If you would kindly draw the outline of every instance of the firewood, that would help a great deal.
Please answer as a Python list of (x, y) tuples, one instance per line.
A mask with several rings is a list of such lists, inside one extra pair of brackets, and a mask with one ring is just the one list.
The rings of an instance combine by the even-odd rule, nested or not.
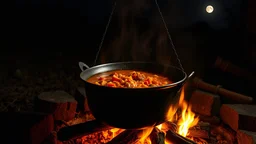
[(227, 98), (234, 102), (242, 104), (248, 104), (253, 103), (253, 98), (248, 96), (244, 95), (234, 92), (228, 90), (211, 84), (207, 83), (203, 81), (199, 78), (198, 79), (197, 77), (193, 79), (193, 84), (195, 87), (203, 90), (206, 91), (218, 94)]
[(54, 120), (52, 115), (48, 114), (36, 113), (22, 112), (18, 112), (16, 113), (1, 113), (0, 116), (1, 131), (2, 129), (3, 131), (2, 135), (1, 133), (1, 138), (4, 143), (9, 144), (19, 143), (34, 144), (39, 144), (43, 142), (50, 134), (53, 130), (54, 126)]
[(256, 142), (256, 132), (245, 131), (243, 130), (238, 130), (237, 133), (237, 140), (238, 144), (255, 144)]
[(217, 58), (214, 65), (217, 69), (218, 68), (224, 72), (227, 72), (232, 74), (236, 76), (246, 78), (247, 80), (254, 81), (256, 80), (256, 76), (252, 73), (249, 71), (234, 64), (229, 61), (225, 60), (220, 57), (217, 57)]
[(211, 124), (207, 122), (203, 122), (202, 121), (198, 122), (198, 124), (190, 128), (189, 131), (190, 129), (193, 130), (206, 130), (204, 131), (210, 132), (211, 126)]
[(169, 130), (174, 131), (172, 132), (177, 132), (177, 125), (175, 123), (167, 121), (168, 122), (164, 122), (162, 125), (162, 126), (161, 130), (165, 132)]
[(219, 135), (225, 139), (228, 143), (228, 144), (232, 144), (235, 143), (236, 138), (235, 137), (235, 131), (234, 133), (231, 129), (225, 128), (226, 127), (219, 125), (221, 126), (217, 126), (215, 127), (211, 130), (211, 134), (216, 136)]
[(206, 130), (194, 129), (190, 129), (188, 132), (188, 136), (190, 137), (194, 137), (199, 138), (209, 139), (209, 132)]
[(207, 116), (199, 115), (199, 119), (204, 122), (207, 122), (212, 125), (218, 125), (220, 122), (220, 118), (219, 118), (215, 116)]
[(55, 120), (55, 126), (54, 130), (57, 131), (61, 130), (60, 129), (64, 127), (71, 126), (78, 124), (83, 123), (90, 121), (95, 120), (95, 119), (92, 114), (89, 114), (79, 113), (75, 118), (71, 120), (66, 122), (67, 121), (59, 120)]
[(220, 116), (224, 123), (225, 123), (230, 126), (233, 130), (237, 131), (238, 129), (243, 130), (251, 131), (256, 132), (256, 124), (255, 126), (256, 120), (256, 115), (255, 108), (256, 110), (256, 105), (252, 105), (234, 104), (223, 104), (220, 111)]
[(55, 120), (61, 120), (68, 121), (74, 118), (76, 113), (77, 103), (75, 99), (70, 95), (67, 93), (63, 91), (56, 91), (52, 92), (44, 92), (42, 93), (37, 97), (35, 107), (36, 111), (47, 113), (52, 113)]
[(87, 122), (74, 125), (66, 127), (61, 128), (58, 132), (57, 135), (58, 140), (62, 141), (71, 140), (69, 139), (74, 139), (90, 134), (97, 132), (111, 129), (112, 127), (106, 125), (96, 120), (92, 120)]
[(157, 128), (155, 127), (151, 133), (150, 136), (149, 135), (152, 144), (165, 144), (165, 133)]
[(79, 87), (76, 89), (75, 96), (76, 101), (77, 99), (79, 111), (80, 110), (84, 112), (90, 112), (90, 110), (88, 105), (87, 96), (86, 98), (85, 88), (81, 87)]
[(106, 144), (129, 144), (127, 143), (131, 144), (135, 143), (138, 139), (138, 134), (142, 131), (140, 130), (125, 130), (110, 141)]
[(195, 90), (192, 94), (191, 98), (190, 98), (189, 102), (192, 106), (192, 111), (193, 111), (202, 115), (208, 116), (217, 115), (219, 112), (221, 104), (220, 103), (220, 99), (218, 95), (213, 94), (199, 90)]
[(76, 143), (77, 142), (81, 141), (82, 142), (78, 144), (97, 144), (101, 143), (100, 144), (109, 142), (114, 137), (119, 134), (124, 130), (120, 129), (119, 130), (112, 132), (114, 131), (110, 130), (102, 131), (94, 133), (87, 135), (84, 136), (78, 139), (76, 139)]
[(197, 143), (187, 138), (183, 137), (176, 133), (171, 131), (167, 131), (166, 134), (166, 140), (171, 143), (174, 144), (195, 144)]

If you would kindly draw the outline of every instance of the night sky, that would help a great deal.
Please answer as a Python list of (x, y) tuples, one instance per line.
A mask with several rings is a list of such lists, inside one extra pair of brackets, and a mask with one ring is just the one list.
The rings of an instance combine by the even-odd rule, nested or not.
[[(227, 18), (231, 19), (234, 21), (239, 21), (239, 13), (244, 10), (240, 7), (242, 7), (242, 0), (200, 0), (195, 1), (181, 0), (169, 0), (169, 3), (168, 7), (164, 6), (163, 5), (167, 0), (158, 0), (159, 4), (163, 6), (162, 9), (168, 9), (169, 13), (164, 13), (164, 15), (168, 15), (169, 22), (171, 27), (181, 27), (188, 26), (195, 23), (203, 21), (208, 23), (212, 28), (218, 29), (223, 28), (227, 28), (229, 24)], [(106, 0), (88, 0), (88, 22), (93, 24), (98, 23), (102, 23), (104, 18), (104, 17), (108, 17), (111, 6)], [(212, 5), (214, 8), (214, 12), (211, 14), (206, 13), (205, 9), (207, 5)], [(231, 16), (229, 16), (232, 15), (232, 19)]]
[[(10, 1), (10, 8), (6, 6), (1, 14), (2, 21), (5, 26), (2, 26), (1, 32), (4, 38), (0, 41), (3, 46), (7, 47), (6, 52), (1, 53), (2, 57), (5, 56), (8, 62), (18, 65), (20, 60), (25, 59), (23, 63), (38, 61), (44, 63), (56, 58), (56, 56), (66, 56), (65, 59), (72, 60), (76, 63), (81, 60), (89, 64), (93, 62), (100, 43), (101, 37), (111, 11), (113, 0), (89, 0), (85, 1), (77, 0), (15, 0), (15, 5)], [(216, 56), (220, 56), (235, 63), (244, 67), (255, 68), (251, 62), (252, 56), (250, 56), (252, 49), (248, 45), (246, 41), (247, 39), (245, 35), (242, 31), (246, 25), (238, 24), (246, 21), (241, 19), (243, 14), (247, 12), (246, 0), (162, 0), (158, 0), (162, 11), (172, 36), (182, 62), (188, 71), (195, 70), (198, 74), (204, 66), (204, 62), (209, 65), (214, 61)], [(207, 5), (212, 5), (215, 11), (210, 15), (205, 10)], [(202, 22), (206, 22), (209, 26), (201, 25)], [(233, 47), (241, 47), (237, 50)], [(234, 23), (239, 23), (235, 26), (234, 27)], [(37, 52), (40, 48), (40, 53)], [(232, 53), (229, 52), (232, 48)], [(44, 58), (47, 54), (47, 59)], [(122, 2), (122, 0), (117, 1)]]
[[(188, 26), (195, 23), (203, 21), (208, 23), (212, 28), (218, 29), (223, 28), (227, 28), (229, 24), (226, 18), (230, 18), (230, 12), (232, 16), (233, 14), (232, 21), (239, 21), (239, 13), (244, 10), (240, 7), (243, 7), (242, 0), (199, 0), (193, 1), (183, 0), (158, 0), (159, 4), (162, 5), (161, 9), (168, 9), (168, 13), (164, 13), (164, 15), (168, 15), (169, 22), (171, 27), (181, 27)], [(78, 0), (64, 0), (63, 6), (66, 8), (71, 8), (80, 9), (80, 15), (88, 17), (88, 24), (100, 24), (104, 23), (104, 20), (108, 17), (111, 10), (111, 4), (110, 0), (87, 0), (87, 4), (82, 2)], [(47, 2), (49, 8), (55, 8), (58, 0), (48, 0)], [(39, 8), (41, 4), (41, 0), (31, 0), (33, 8)], [(211, 15), (206, 13), (205, 9), (207, 5), (211, 5), (214, 7), (214, 11)], [(24, 7), (26, 0), (16, 0), (16, 7), (20, 8)], [(170, 5), (164, 5), (168, 1)]]

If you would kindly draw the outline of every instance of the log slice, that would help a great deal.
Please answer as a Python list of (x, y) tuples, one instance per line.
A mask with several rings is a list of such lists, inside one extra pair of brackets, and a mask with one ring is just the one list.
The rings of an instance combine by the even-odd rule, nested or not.
[(67, 93), (63, 91), (54, 91), (52, 92), (44, 92), (39, 95), (38, 96), (36, 100), (35, 109), (36, 111), (40, 112), (49, 113), (53, 114), (54, 119), (57, 120), (61, 120), (68, 121), (74, 118), (76, 113), (77, 103), (77, 101), (72, 96)]

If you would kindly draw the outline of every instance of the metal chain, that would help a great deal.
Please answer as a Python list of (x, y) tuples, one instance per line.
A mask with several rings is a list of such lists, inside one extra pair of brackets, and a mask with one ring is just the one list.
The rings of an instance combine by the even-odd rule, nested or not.
[[(158, 3), (157, 0), (155, 0), (155, 2), (157, 6), (159, 12), (162, 20), (163, 22), (168, 35), (168, 37), (172, 46), (172, 48), (177, 58), (179, 64), (182, 71), (184, 72), (184, 69), (182, 65), (176, 50), (174, 45), (170, 34), (166, 23), (163, 16)], [(116, 1), (113, 6), (113, 8), (110, 15), (109, 19), (104, 32), (101, 42), (94, 61), (94, 65), (96, 65), (97, 60), (103, 44), (105, 37), (111, 21), (112, 19), (112, 17), (116, 7)]]
[(94, 64), (95, 66), (98, 59), (98, 57), (102, 48), (103, 43), (107, 32), (112, 18), (114, 12), (116, 7), (116, 0), (115, 2), (112, 9), (110, 16), (108, 20), (108, 22), (105, 29), (103, 36), (100, 43), (99, 48), (96, 54), (95, 61), (94, 59)]
[(155, 0), (155, 2), (157, 6), (159, 12), (162, 20), (163, 22), (168, 35), (168, 37), (172, 46), (172, 48), (175, 54), (179, 64), (182, 71), (184, 72), (184, 69), (182, 65), (176, 50), (173, 42), (170, 34), (166, 23), (163, 16), (158, 3), (157, 0)]

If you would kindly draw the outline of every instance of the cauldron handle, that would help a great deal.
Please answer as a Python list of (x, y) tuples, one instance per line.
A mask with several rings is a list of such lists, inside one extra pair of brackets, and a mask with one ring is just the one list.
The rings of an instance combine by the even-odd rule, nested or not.
[(193, 70), (187, 77), (183, 84), (181, 85), (183, 85), (190, 80), (193, 76), (195, 72)]
[[(86, 71), (84, 70), (91, 68), (89, 66), (82, 62), (80, 62), (78, 63), (81, 70), (82, 71)], [(86, 69), (84, 69), (85, 66)]]
[(195, 72), (193, 70), (187, 78), (187, 80), (191, 78), (194, 74)]

